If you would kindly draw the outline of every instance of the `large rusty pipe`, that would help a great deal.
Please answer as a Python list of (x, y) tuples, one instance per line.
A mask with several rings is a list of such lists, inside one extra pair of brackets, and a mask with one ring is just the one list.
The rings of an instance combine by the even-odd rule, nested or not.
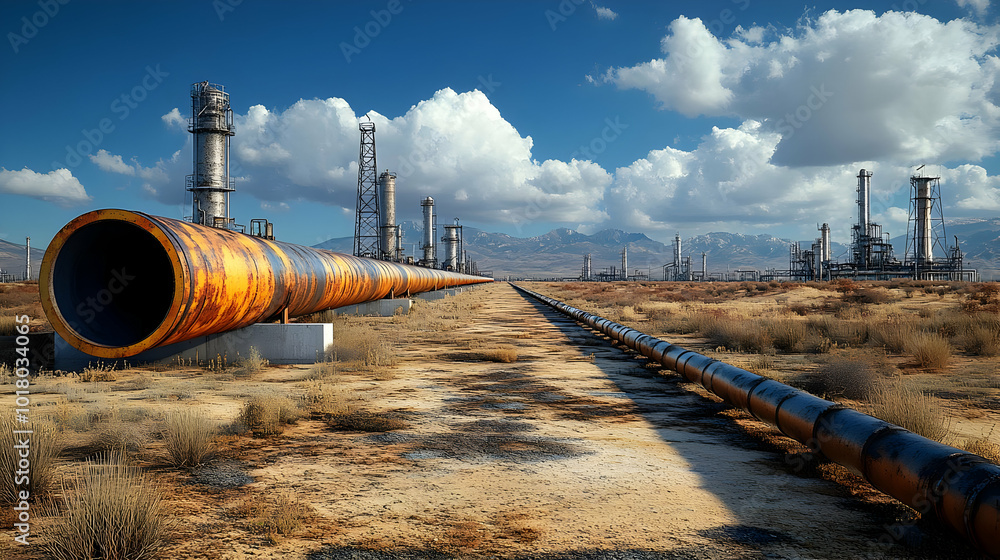
[(745, 370), (669, 343), (523, 288), (513, 285), (517, 289), (677, 372), (693, 383), (698, 383), (727, 402), (777, 427), (780, 431), (861, 476), (874, 487), (924, 514), (934, 515), (991, 557), (1000, 558), (1000, 467), (975, 454), (928, 439), (897, 426)]
[(291, 317), (387, 297), (490, 281), (490, 279), (364, 258), (275, 241), (221, 229), (119, 209), (103, 209), (80, 215), (60, 230), (49, 245), (41, 265), (39, 284), (42, 306), (55, 331), (71, 345), (87, 354), (104, 358), (126, 358), (155, 347), (242, 327), (279, 316), (286, 310)]

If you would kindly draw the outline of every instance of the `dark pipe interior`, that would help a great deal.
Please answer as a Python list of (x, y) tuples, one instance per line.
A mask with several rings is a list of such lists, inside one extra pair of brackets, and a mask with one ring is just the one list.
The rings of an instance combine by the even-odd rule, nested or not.
[(120, 347), (137, 343), (149, 336), (161, 323), (170, 307), (174, 288), (172, 268), (165, 250), (151, 234), (131, 223), (118, 221), (99, 221), (79, 228), (66, 241), (53, 264), (52, 285), (54, 303), (73, 330), (81, 337), (95, 344)]

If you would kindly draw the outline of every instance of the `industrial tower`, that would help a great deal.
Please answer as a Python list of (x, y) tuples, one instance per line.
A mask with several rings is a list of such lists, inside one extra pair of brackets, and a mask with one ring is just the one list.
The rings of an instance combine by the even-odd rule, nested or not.
[(375, 137), (375, 124), (371, 121), (359, 123), (361, 135), (359, 155), (358, 192), (356, 215), (356, 227), (354, 241), (354, 255), (359, 257), (380, 258), (383, 253), (381, 245), (380, 225)]
[(906, 266), (915, 267), (918, 278), (921, 272), (932, 268), (935, 262), (934, 249), (940, 249), (938, 261), (943, 261), (948, 252), (940, 193), (940, 177), (926, 177), (917, 175), (910, 178), (911, 192), (907, 242), (904, 261)]
[(230, 138), (235, 134), (232, 111), (230, 107), (229, 96), (224, 90), (223, 86), (205, 81), (193, 84), (191, 89), (192, 113), (188, 129), (193, 134), (194, 166), (193, 174), (186, 177), (186, 190), (192, 192), (192, 222), (214, 227), (229, 228), (231, 221), (229, 217), (229, 194), (235, 190), (234, 180), (229, 177)]

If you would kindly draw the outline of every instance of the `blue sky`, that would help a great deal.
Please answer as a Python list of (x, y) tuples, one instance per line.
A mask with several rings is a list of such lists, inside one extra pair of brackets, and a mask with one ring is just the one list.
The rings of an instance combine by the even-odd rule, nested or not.
[(590, 232), (610, 227), (644, 232), (661, 240), (722, 230), (809, 239), (820, 222), (831, 222), (835, 240), (848, 240), (858, 168), (874, 169), (875, 216), (893, 236), (905, 233), (909, 173), (919, 163), (942, 177), (945, 216), (951, 220), (1000, 216), (1000, 183), (997, 166), (1000, 72), (996, 49), (1000, 32), (994, 7), (986, 0), (916, 0), (856, 3), (723, 0), (704, 2), (463, 1), (277, 2), (225, 0), (114, 2), (74, 0), (6, 1), (0, 4), (0, 21), (6, 39), (0, 51), (4, 79), (0, 99), (9, 110), (0, 139), (0, 238), (44, 245), (68, 220), (91, 209), (119, 207), (172, 217), (184, 216), (184, 175), (191, 173), (191, 143), (183, 121), (190, 115), (190, 85), (205, 80), (222, 84), (230, 94), (237, 125), (232, 164), (238, 181), (231, 211), (239, 223), (266, 216), (280, 239), (305, 245), (353, 233), (357, 181), (358, 119), (368, 113), (376, 123), (379, 168), (398, 171), (398, 218), (418, 219), (420, 197), (435, 196), (442, 222), (458, 216), (468, 225), (527, 237), (563, 226)]

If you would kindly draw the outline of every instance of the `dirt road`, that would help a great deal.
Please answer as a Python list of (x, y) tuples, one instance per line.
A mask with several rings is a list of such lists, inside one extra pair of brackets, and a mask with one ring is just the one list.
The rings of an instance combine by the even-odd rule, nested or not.
[[(365, 396), (368, 409), (393, 412), (410, 427), (383, 433), (335, 432), (320, 421), (301, 421), (280, 437), (237, 450), (237, 463), (256, 482), (240, 490), (291, 491), (317, 514), (306, 534), (270, 545), (224, 528), (225, 511), (240, 499), (235, 490), (215, 493), (191, 485), (192, 518), (200, 518), (204, 531), (193, 531), (172, 550), (179, 557), (207, 555), (222, 558), (609, 558), (921, 558), (918, 546), (891, 545), (882, 525), (892, 521), (892, 508), (861, 503), (835, 483), (798, 473), (788, 457), (737, 428), (718, 403), (618, 348), (568, 319), (525, 299), (504, 283), (476, 289), (485, 303), (474, 316), (455, 321), (444, 342), (427, 345), (411, 338), (398, 349), (402, 357), (394, 379), (378, 381), (354, 377), (343, 382)], [(467, 360), (470, 339), (484, 345), (504, 343), (518, 348), (514, 364)], [(969, 557), (969, 551), (959, 544), (955, 557)], [(389, 320), (376, 328), (393, 329)]]

